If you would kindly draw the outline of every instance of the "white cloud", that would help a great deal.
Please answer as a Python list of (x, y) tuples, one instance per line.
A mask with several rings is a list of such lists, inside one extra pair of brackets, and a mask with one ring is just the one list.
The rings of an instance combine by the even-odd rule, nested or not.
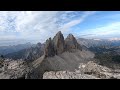
[[(80, 14), (76, 14), (76, 12), (74, 11), (1, 11), (0, 14), (0, 38), (13, 38), (30, 39), (37, 40), (41, 42), (44, 42), (47, 38), (52, 37), (60, 30), (61, 30), (63, 34), (69, 31), (70, 28), (80, 23), (85, 20), (88, 16), (96, 12), (90, 12), (88, 11), (84, 12), (80, 12), (83, 13), (81, 17), (81, 14), (78, 19), (75, 19), (76, 16)], [(6, 32), (8, 33), (5, 33)]]
[[(53, 33), (50, 31), (54, 30), (52, 31), (56, 30), (55, 27), (56, 29), (55, 18), (54, 20), (55, 15), (59, 12), (56, 11), (52, 12), (53, 11), (48, 12), (50, 11), (41, 12), (43, 11), (26, 11), (28, 12), (24, 11), (19, 12), (15, 11), (11, 12), (12, 11), (9, 11), (5, 12), (0, 12), (0, 33), (1, 31), (6, 32), (11, 32), (9, 33), (8, 33), (4, 34), (6, 33), (1, 34), (1, 38), (2, 36), (10, 38), (9, 37), (10, 35), (8, 34), (12, 33), (13, 38), (15, 35), (17, 38), (16, 32), (18, 32), (19, 33), (21, 38), (28, 39), (34, 39), (35, 37), (38, 38), (38, 37), (41, 38), (48, 38), (44, 36), (48, 36), (46, 35), (50, 34), (50, 32)], [(14, 23), (12, 22), (8, 22), (8, 19), (16, 17), (16, 20), (15, 18)], [(10, 24), (13, 23), (12, 25)], [(14, 25), (14, 29), (13, 27)]]
[[(76, 12), (74, 11), (0, 11), (0, 38), (3, 39), (13, 39), (18, 38), (32, 40), (32, 39), (37, 41), (44, 42), (47, 38), (52, 37), (60, 30), (61, 30), (63, 34), (67, 34), (71, 32), (70, 31), (71, 27), (76, 26), (74, 25), (80, 24), (84, 21), (91, 15), (95, 14), (97, 12), (95, 11)], [(90, 29), (82, 32), (80, 36), (83, 35), (85, 35), (82, 37), (92, 37), (111, 36), (115, 36), (115, 34), (120, 35), (120, 22), (113, 22), (115, 23), (110, 23), (101, 27)], [(79, 32), (75, 32), (77, 36), (78, 33)], [(120, 14), (117, 14), (117, 18), (119, 15)], [(86, 35), (88, 36), (85, 36)]]
[(116, 41), (120, 40), (120, 38), (109, 38), (110, 41), (116, 40)]
[[(93, 34), (93, 37), (110, 37), (118, 35), (120, 35), (120, 22), (112, 22), (114, 23), (110, 23), (101, 27), (96, 28), (92, 29), (88, 29), (88, 30), (81, 32), (84, 34)], [(86, 36), (89, 37), (89, 36), (90, 35)], [(92, 37), (91, 35), (90, 37)], [(90, 31), (90, 32), (89, 33), (89, 31)]]
[[(17, 29), (15, 30), (20, 31), (21, 31), (21, 35), (25, 38), (30, 38), (28, 37), (35, 38), (36, 38), (40, 40), (41, 38), (41, 41), (45, 41), (47, 38), (52, 37), (60, 30), (64, 33), (66, 33), (69, 28), (71, 28), (71, 27), (80, 23), (85, 20), (86, 17), (93, 13), (94, 12), (88, 12), (90, 11), (83, 12), (83, 15), (77, 20), (72, 20), (72, 21), (69, 19), (67, 15), (70, 13), (72, 13), (75, 11), (68, 12), (67, 10), (66, 12), (64, 11), (60, 12), (56, 11), (50, 11), (44, 12), (44, 11), (42, 12), (24, 12), (22, 16), (21, 14), (16, 21), (17, 25)], [(67, 20), (71, 22), (66, 23), (68, 24), (63, 24), (63, 26), (62, 27), (58, 27), (60, 26), (58, 25), (62, 23), (56, 23), (61, 17), (63, 20)], [(72, 16), (73, 17), (75, 17), (74, 13)], [(59, 15), (60, 17), (57, 16)]]
[(0, 36), (0, 41), (3, 40), (1, 41), (6, 40), (15, 40), (16, 38), (16, 36), (12, 35), (8, 35), (7, 37), (5, 36)]
[(74, 26), (83, 22), (88, 16), (93, 14), (97, 12), (96, 11), (92, 11), (91, 13), (90, 11), (86, 11), (82, 13), (84, 14), (80, 17), (78, 18), (80, 19), (73, 20), (67, 23), (60, 28), (62, 31), (69, 31), (70, 28)]

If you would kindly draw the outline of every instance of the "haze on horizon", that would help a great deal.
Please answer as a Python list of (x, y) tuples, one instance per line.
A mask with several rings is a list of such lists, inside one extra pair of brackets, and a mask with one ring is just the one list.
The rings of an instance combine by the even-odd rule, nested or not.
[(59, 31), (61, 31), (65, 37), (70, 33), (72, 33), (75, 37), (80, 38), (90, 38), (105, 39), (109, 39), (116, 38), (114, 39), (120, 38), (120, 11), (0, 11), (0, 43), (1, 45), (13, 43), (13, 42), (18, 43), (23, 43), (28, 42), (35, 43), (39, 42), (43, 43), (47, 39), (50, 37), (52, 37)]

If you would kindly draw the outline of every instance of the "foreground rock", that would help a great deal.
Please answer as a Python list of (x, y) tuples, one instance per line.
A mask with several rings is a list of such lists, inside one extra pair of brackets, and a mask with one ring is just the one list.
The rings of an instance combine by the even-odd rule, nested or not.
[(1, 68), (0, 79), (26, 79), (27, 77), (27, 75), (30, 71), (30, 69), (25, 61), (21, 60), (16, 61), (14, 60), (5, 60), (4, 63), (3, 67)]
[(112, 76), (112, 70), (106, 67), (99, 65), (98, 64), (93, 62), (94, 61), (90, 61), (86, 64), (81, 63), (79, 67), (79, 70), (77, 71), (80, 71), (85, 74), (92, 75), (96, 76), (96, 77), (104, 79), (105, 78), (111, 78)]
[(43, 76), (43, 79), (120, 79), (120, 71), (118, 74), (117, 71), (114, 71), (108, 68), (97, 64), (92, 61), (89, 61), (89, 62), (85, 64), (86, 63), (81, 63), (79, 67), (80, 68), (74, 71), (75, 72), (67, 71), (59, 71), (55, 72), (51, 71), (49, 72), (45, 72)]
[(56, 72), (50, 71), (52, 72), (48, 72), (44, 73), (43, 78), (44, 79), (100, 79), (95, 77), (95, 76), (84, 74), (77, 73), (75, 72), (61, 71)]

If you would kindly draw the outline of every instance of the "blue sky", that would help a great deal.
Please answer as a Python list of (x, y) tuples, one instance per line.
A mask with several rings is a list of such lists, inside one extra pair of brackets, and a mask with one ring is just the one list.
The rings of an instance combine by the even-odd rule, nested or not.
[(58, 31), (62, 31), (65, 37), (70, 33), (71, 33), (78, 38), (98, 38), (102, 39), (111, 38), (120, 38), (120, 11), (0, 11), (0, 41), (7, 41), (23, 40), (33, 42), (45, 42), (46, 39), (50, 37), (53, 37)]

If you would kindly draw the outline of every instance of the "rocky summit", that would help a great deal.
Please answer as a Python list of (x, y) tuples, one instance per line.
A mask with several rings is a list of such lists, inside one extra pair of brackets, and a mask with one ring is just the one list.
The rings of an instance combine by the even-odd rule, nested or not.
[(69, 34), (65, 40), (65, 47), (66, 51), (68, 51), (72, 49), (77, 49), (82, 50), (81, 45), (80, 47), (80, 43), (79, 45), (75, 37), (71, 34)]
[(45, 56), (47, 57), (56, 55), (61, 54), (66, 51), (71, 51), (73, 49), (77, 49), (82, 50), (81, 45), (80, 47), (80, 43), (79, 45), (75, 37), (71, 34), (70, 33), (64, 41), (64, 37), (62, 33), (61, 32), (60, 30), (54, 37), (53, 39), (49, 38), (50, 39), (46, 40), (45, 51)]
[(45, 48), (44, 55), (45, 53), (45, 57), (52, 56), (56, 55), (55, 54), (54, 46), (52, 45), (54, 45), (52, 40), (50, 39), (52, 38), (50, 38), (46, 40)]
[(55, 54), (60, 54), (64, 52), (64, 47), (65, 49), (64, 45), (65, 46), (63, 34), (62, 34), (60, 30), (53, 39), (54, 48), (55, 50)]
[(41, 78), (39, 79), (43, 78), (43, 74), (47, 71), (57, 71), (64, 70), (73, 71), (79, 67), (79, 63), (87, 62), (92, 59), (94, 58), (94, 53), (91, 52), (87, 50), (82, 49), (81, 45), (79, 44), (78, 43), (75, 37), (71, 34), (70, 33), (64, 41), (64, 39), (63, 35), (60, 30), (55, 36), (53, 39), (50, 38), (46, 40), (44, 55), (36, 60), (34, 62), (33, 60), (33, 65), (32, 65), (34, 69), (32, 71), (29, 75), (30, 78), (35, 78), (33, 79)]

